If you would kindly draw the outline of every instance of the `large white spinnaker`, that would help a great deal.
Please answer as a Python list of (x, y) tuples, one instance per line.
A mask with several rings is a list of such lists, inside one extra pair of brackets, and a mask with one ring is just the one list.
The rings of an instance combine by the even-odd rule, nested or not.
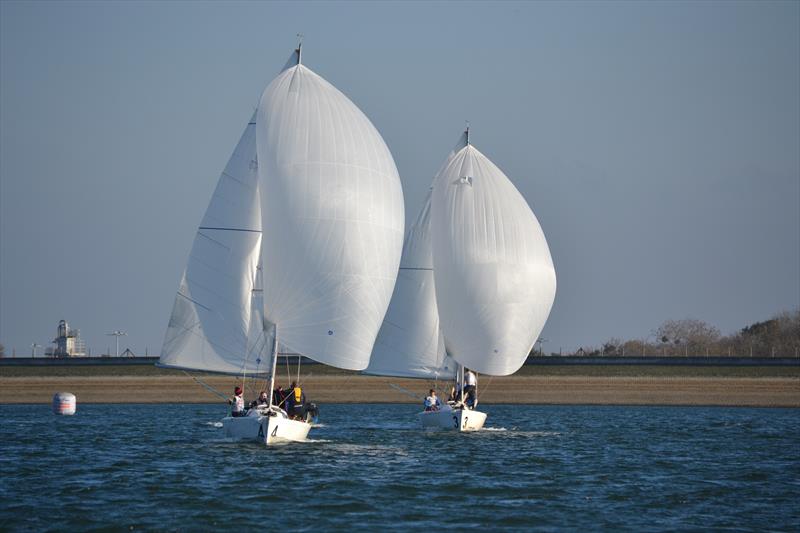
[(451, 354), (459, 363), (480, 373), (499, 376), (512, 374), (522, 366), (547, 319), (555, 297), (556, 277), (549, 249), (540, 225), (524, 198), (500, 169), (468, 142), (468, 136), (464, 146), (448, 159), (435, 179), (431, 202), (431, 226), (435, 289), (441, 328)]
[(252, 347), (248, 340), (251, 323), (252, 294), (261, 242), (261, 216), (255, 139), (255, 114), (247, 126), (220, 178), (196, 235), (174, 304), (159, 361), (160, 366), (233, 374), (270, 372), (271, 359), (250, 352)]
[(368, 374), (400, 377), (442, 379), (449, 379), (455, 376), (456, 364), (446, 353), (443, 337), (439, 328), (439, 319), (435, 298), (430, 233), (430, 191), (426, 196), (423, 207), (407, 235), (404, 245), (397, 280), (391, 302), (376, 340), (369, 365), (364, 372)]
[(399, 177), (390, 151), (369, 119), (339, 90), (299, 62), (299, 49), (295, 59), (267, 86), (260, 100), (257, 123), (257, 146), (262, 203), (264, 299), (265, 319), (276, 326), (281, 345), (317, 361), (345, 369), (361, 370), (365, 369), (394, 287), (402, 249), (404, 225), (403, 197)]

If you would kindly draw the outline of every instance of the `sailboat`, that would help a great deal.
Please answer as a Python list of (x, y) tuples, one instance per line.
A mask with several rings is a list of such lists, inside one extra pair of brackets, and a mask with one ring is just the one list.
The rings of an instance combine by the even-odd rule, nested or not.
[[(524, 198), (500, 169), (471, 144), (468, 128), (434, 179), (430, 203), (432, 256), (435, 293), (441, 329), (449, 352), (458, 364), (458, 372), (463, 392), (464, 366), (484, 375), (505, 376), (515, 372), (523, 365), (546, 322), (555, 297), (556, 277), (548, 245), (538, 220)], [(480, 429), (485, 422), (486, 414), (466, 405), (462, 400), (449, 412), (444, 410), (420, 413), (423, 426), (456, 428), (462, 431)]]
[[(423, 379), (446, 382), (463, 379), (459, 366), (447, 352), (444, 339), (439, 326), (439, 316), (435, 296), (430, 225), (431, 189), (426, 196), (423, 206), (406, 237), (397, 280), (393, 296), (377, 338), (370, 363), (364, 374)], [(422, 428), (434, 427), (466, 431), (482, 429), (485, 414), (469, 409), (462, 399), (443, 403), (437, 411), (422, 411), (417, 415)]]
[[(322, 363), (349, 370), (365, 369), (395, 284), (402, 247), (404, 224), (403, 197), (398, 173), (389, 149), (369, 119), (341, 92), (303, 64), (300, 45), (282, 71), (263, 91), (257, 110), (224, 171), (198, 233), (176, 299), (160, 361), (161, 366), (269, 377), (269, 405), (252, 410), (245, 416), (223, 418), (225, 436), (267, 443), (305, 440), (312, 425), (308, 421), (295, 419), (272, 401), (279, 346)], [(256, 273), (260, 271), (261, 287), (257, 286)]]

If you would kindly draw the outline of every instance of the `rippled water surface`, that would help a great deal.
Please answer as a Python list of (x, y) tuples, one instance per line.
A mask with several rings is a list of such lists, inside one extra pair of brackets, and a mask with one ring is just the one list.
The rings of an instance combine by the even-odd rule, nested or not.
[(226, 408), (214, 405), (80, 405), (75, 417), (52, 416), (48, 406), (0, 406), (0, 530), (231, 530), (278, 529), (289, 530), (386, 530), (486, 528), (494, 529), (604, 530), (800, 530), (800, 411), (776, 409), (565, 406), (482, 406), (489, 415), (486, 430), (473, 434), (417, 431), (414, 405), (323, 405), (320, 426), (311, 431), (312, 442), (274, 447), (225, 441), (219, 422)]

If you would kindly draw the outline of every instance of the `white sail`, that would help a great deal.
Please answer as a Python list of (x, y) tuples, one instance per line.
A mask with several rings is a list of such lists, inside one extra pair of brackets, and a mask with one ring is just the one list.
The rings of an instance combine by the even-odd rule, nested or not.
[(547, 243), (538, 221), (525, 200), (503, 172), (467, 141), (464, 146), (449, 158), (435, 179), (431, 203), (431, 224), (435, 289), (441, 328), (450, 352), (458, 362), (480, 373), (499, 376), (512, 374), (521, 367), (542, 330), (554, 301), (556, 286), (555, 272)]
[(174, 304), (159, 362), (161, 366), (234, 374), (269, 372), (271, 360), (251, 351), (253, 346), (249, 343), (253, 289), (261, 241), (261, 216), (255, 141), (255, 114), (243, 134), (222, 174), (196, 235)]
[(299, 56), (264, 90), (258, 110), (257, 141), (263, 217), (264, 308), (266, 321), (277, 325), (281, 345), (318, 361), (345, 369), (364, 370), (394, 288), (402, 248), (404, 224), (402, 189), (393, 158), (380, 135), (367, 118), (344, 94), (299, 62)]
[(430, 191), (425, 199), (423, 207), (406, 237), (393, 296), (377, 338), (369, 365), (364, 372), (368, 374), (418, 378), (450, 379), (455, 376), (456, 364), (446, 353), (443, 337), (439, 328), (439, 318), (435, 299), (430, 230)]
[(252, 289), (251, 298), (251, 314), (247, 345), (247, 354), (256, 355), (260, 357), (271, 352), (272, 345), (274, 334), (272, 326), (264, 322), (263, 294), (263, 284), (262, 267), (259, 262), (256, 269), (255, 281)]

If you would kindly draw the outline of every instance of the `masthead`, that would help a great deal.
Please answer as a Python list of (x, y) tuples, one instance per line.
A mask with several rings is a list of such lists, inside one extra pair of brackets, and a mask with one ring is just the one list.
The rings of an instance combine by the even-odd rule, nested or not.
[(296, 49), (297, 57), (297, 65), (301, 65), (301, 52), (303, 36), (305, 36), (301, 33), (297, 34), (298, 41), (298, 45)]

